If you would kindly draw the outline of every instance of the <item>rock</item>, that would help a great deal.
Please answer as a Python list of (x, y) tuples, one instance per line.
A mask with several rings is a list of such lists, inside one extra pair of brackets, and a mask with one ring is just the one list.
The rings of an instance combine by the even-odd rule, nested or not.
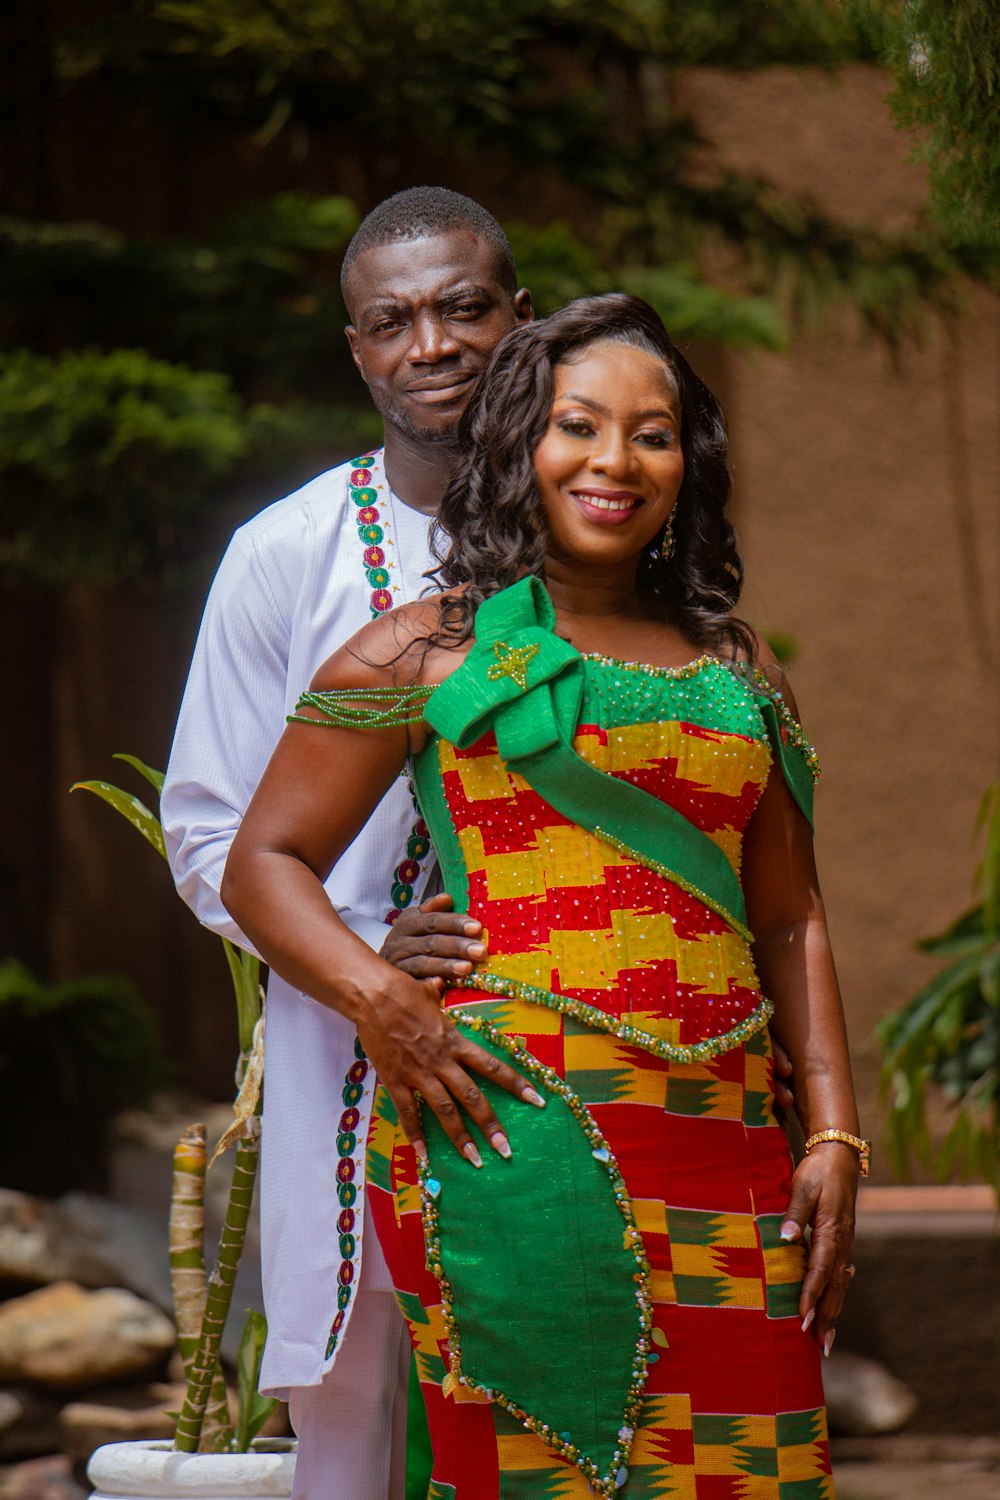
[(0, 1390), (0, 1461), (21, 1460), (57, 1451), (60, 1447), (59, 1424), (59, 1402), (52, 1397), (23, 1386), (15, 1386)]
[(0, 1500), (84, 1500), (89, 1492), (74, 1480), (68, 1458), (61, 1454), (37, 1459), (0, 1471)]
[(183, 1403), (185, 1392), (184, 1384), (155, 1383), (110, 1391), (93, 1392), (88, 1400), (72, 1402), (63, 1408), (59, 1417), (61, 1433), (59, 1447), (68, 1454), (78, 1469), (85, 1465), (93, 1452), (103, 1444), (144, 1439), (172, 1439), (178, 1411)]
[(146, 1374), (165, 1363), (176, 1337), (172, 1323), (157, 1308), (119, 1287), (88, 1292), (72, 1282), (60, 1282), (0, 1305), (0, 1380), (15, 1380), (55, 1389), (80, 1389), (96, 1383)]
[(917, 1410), (918, 1400), (914, 1392), (879, 1362), (835, 1347), (823, 1368), (824, 1385), (829, 1423), (832, 1431), (851, 1436), (870, 1436), (898, 1431), (911, 1419)]
[(137, 1212), (93, 1195), (74, 1192), (54, 1201), (7, 1189), (0, 1189), (0, 1281), (19, 1281), (38, 1286), (67, 1279), (89, 1287), (123, 1286), (167, 1309), (171, 1305), (165, 1216), (159, 1229)]

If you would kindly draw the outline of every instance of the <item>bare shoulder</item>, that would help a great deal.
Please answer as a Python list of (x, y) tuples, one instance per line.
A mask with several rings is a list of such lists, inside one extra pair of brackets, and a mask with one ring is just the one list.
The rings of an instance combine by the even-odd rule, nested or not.
[(364, 626), (322, 664), (310, 685), (312, 691), (325, 692), (374, 687), (405, 687), (438, 683), (449, 673), (441, 667), (440, 657), (455, 658), (449, 670), (454, 670), (464, 656), (439, 644), (435, 639), (442, 627), (442, 601), (452, 596), (438, 594), (406, 604), (385, 613)]
[(798, 719), (799, 714), (795, 696), (785, 669), (766, 640), (759, 632), (753, 631), (755, 646), (754, 668), (760, 673), (773, 693), (780, 694), (786, 705)]

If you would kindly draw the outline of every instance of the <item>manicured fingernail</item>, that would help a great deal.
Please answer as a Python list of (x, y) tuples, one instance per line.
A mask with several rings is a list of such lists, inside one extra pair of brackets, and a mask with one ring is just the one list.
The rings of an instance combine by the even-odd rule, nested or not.
[(479, 1153), (475, 1145), (471, 1141), (462, 1146), (462, 1153), (470, 1162), (475, 1168), (482, 1168), (482, 1161)]
[(800, 1227), (795, 1221), (787, 1220), (781, 1225), (780, 1234), (781, 1241), (785, 1243), (789, 1243), (798, 1239), (800, 1235)]
[(494, 1150), (505, 1159), (509, 1159), (512, 1155), (511, 1147), (507, 1138), (502, 1132), (497, 1131), (490, 1138), (490, 1142)]
[(527, 1087), (521, 1091), (521, 1098), (539, 1108), (545, 1108), (545, 1101), (532, 1087)]
[(815, 1308), (810, 1308), (807, 1312), (802, 1321), (801, 1329), (803, 1333), (807, 1332), (814, 1320), (815, 1316)]
[(422, 1139), (417, 1139), (412, 1142), (413, 1149), (417, 1157), (422, 1161), (427, 1161), (428, 1155), (426, 1145)]
[(832, 1328), (827, 1331), (823, 1341), (823, 1351), (825, 1357), (829, 1357), (833, 1347), (836, 1335), (836, 1330)]

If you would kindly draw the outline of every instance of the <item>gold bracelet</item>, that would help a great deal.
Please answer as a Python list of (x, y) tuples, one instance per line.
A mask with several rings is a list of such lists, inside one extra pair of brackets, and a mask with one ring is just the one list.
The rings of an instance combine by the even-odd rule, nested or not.
[(805, 1151), (807, 1155), (815, 1145), (828, 1141), (840, 1142), (850, 1146), (858, 1152), (859, 1158), (860, 1175), (866, 1178), (869, 1172), (871, 1153), (871, 1142), (845, 1131), (837, 1129), (825, 1129), (811, 1135), (805, 1142)]

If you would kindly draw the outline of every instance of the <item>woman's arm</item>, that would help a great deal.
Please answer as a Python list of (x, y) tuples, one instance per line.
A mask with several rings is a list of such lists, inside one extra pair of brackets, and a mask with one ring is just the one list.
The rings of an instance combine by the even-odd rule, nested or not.
[[(830, 1127), (858, 1135), (858, 1123), (842, 1006), (815, 865), (811, 830), (789, 791), (779, 768), (775, 765), (748, 828), (744, 845), (743, 878), (750, 927), (755, 935), (754, 956), (764, 991), (776, 1007), (772, 1029), (789, 1054), (794, 1068), (796, 1111), (807, 1136)], [(841, 1142), (818, 1144), (796, 1168), (782, 1238), (798, 1239), (807, 1223), (813, 1225), (809, 1261), (800, 1303), (804, 1328), (813, 1323), (827, 1353), (832, 1345), (834, 1325), (851, 1279), (850, 1261), (859, 1166), (857, 1151)]]
[[(267, 962), (291, 984), (350, 1019), (399, 1112), (401, 1124), (420, 1154), (424, 1149), (415, 1092), (420, 1093), (458, 1149), (476, 1166), (480, 1157), (461, 1113), (464, 1109), (502, 1156), (510, 1150), (497, 1119), (470, 1074), (482, 1074), (528, 1102), (540, 1102), (535, 1091), (511, 1068), (461, 1036), (442, 1011), (434, 984), (413, 979), (380, 958), (339, 919), (323, 889), (323, 880), (363, 826), (403, 766), (409, 749), (408, 728), (364, 730), (295, 723), (286, 728), (234, 839), (222, 883), (222, 900)], [(358, 638), (325, 663), (313, 683), (314, 692), (392, 684), (391, 674), (358, 660)]]

